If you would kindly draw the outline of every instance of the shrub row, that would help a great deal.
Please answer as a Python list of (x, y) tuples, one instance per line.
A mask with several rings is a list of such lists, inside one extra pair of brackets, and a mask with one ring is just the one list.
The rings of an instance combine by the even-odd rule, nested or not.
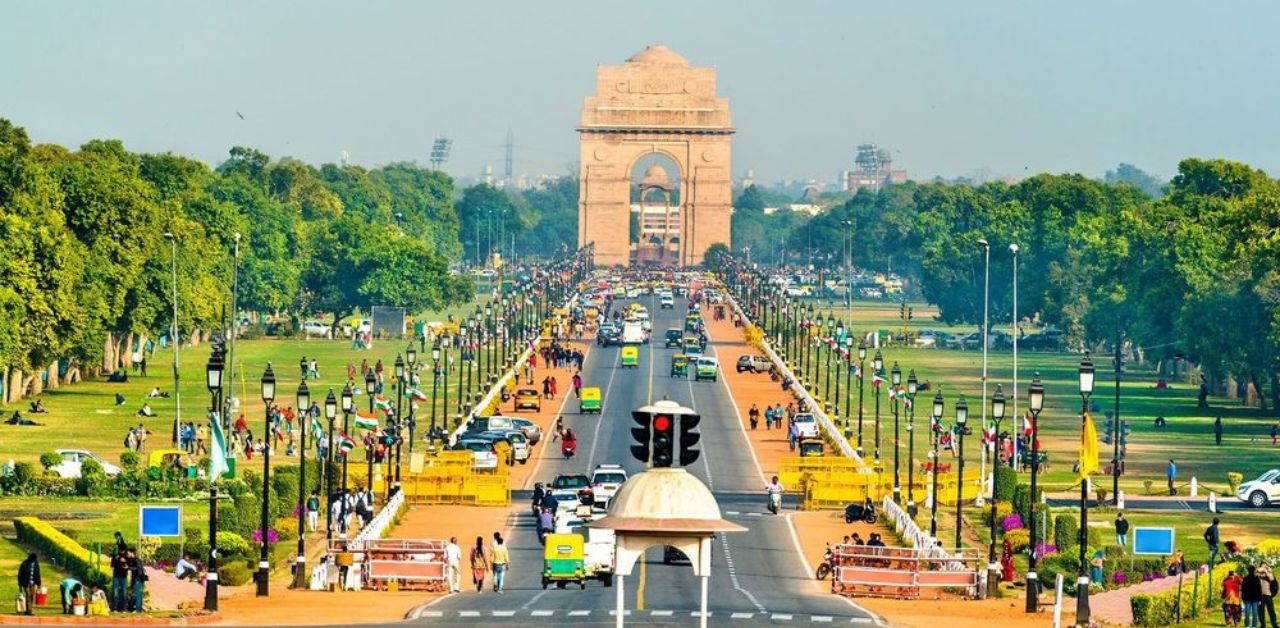
[(1131, 597), (1130, 601), (1134, 626), (1168, 626), (1178, 623), (1180, 618), (1197, 615), (1201, 610), (1215, 606), (1220, 597), (1215, 590), (1225, 578), (1228, 572), (1236, 568), (1236, 563), (1224, 563), (1215, 567), (1210, 574), (1215, 587), (1210, 587), (1208, 581), (1196, 586), (1189, 579), (1180, 589), (1176, 588), (1156, 594), (1138, 594)]
[(52, 526), (36, 517), (17, 517), (14, 522), (18, 540), (57, 563), (85, 583), (104, 585), (110, 581), (111, 576), (109, 561), (107, 557), (94, 554)]

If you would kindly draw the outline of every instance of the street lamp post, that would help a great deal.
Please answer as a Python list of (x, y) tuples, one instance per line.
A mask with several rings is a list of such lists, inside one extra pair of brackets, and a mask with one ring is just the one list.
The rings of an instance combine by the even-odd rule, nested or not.
[(858, 345), (857, 353), (859, 362), (858, 419), (857, 448), (857, 453), (860, 458), (864, 455), (863, 442), (864, 391), (865, 385), (865, 360), (867, 352), (867, 346), (864, 338)]
[(880, 387), (879, 383), (882, 379), (882, 375), (883, 359), (880, 351), (877, 351), (872, 361), (873, 371), (873, 385), (875, 401), (874, 408), (874, 443), (875, 447), (874, 452), (875, 467), (878, 469), (881, 465), (880, 432)]
[(899, 447), (900, 436), (899, 425), (899, 408), (898, 391), (902, 375), (899, 364), (895, 361), (891, 371), (891, 390), (893, 394), (891, 405), (894, 418), (894, 465), (893, 488), (893, 498), (895, 503), (901, 503)]
[(178, 302), (176, 264), (176, 235), (170, 232), (165, 232), (164, 237), (171, 242), (172, 299), (173, 316), (170, 336), (173, 352), (172, 366), (174, 379), (174, 386), (173, 395), (175, 403), (175, 412), (171, 435), (171, 445), (176, 448), (179, 443), (180, 419), (179, 352), (178, 330)]
[(907, 513), (914, 519), (917, 510), (914, 496), (914, 399), (918, 389), (918, 380), (913, 369), (909, 373), (907, 383), (908, 409), (907, 427), (909, 446), (908, 458)]
[(403, 423), (401, 406), (406, 377), (405, 364), (403, 358), (398, 354), (394, 364), (394, 371), (397, 382), (397, 401), (394, 419), (388, 421), (388, 430), (394, 439), (395, 449), (393, 453), (389, 447), (386, 453), (388, 466), (387, 479), (387, 498), (389, 499), (392, 493), (392, 480), (398, 483), (399, 475), (400, 445), (402, 441), (400, 434)]
[(834, 329), (835, 321), (835, 317), (829, 312), (826, 318), (826, 335), (827, 339), (825, 343), (825, 368), (826, 368), (823, 398), (824, 400), (824, 411), (829, 411), (827, 408), (832, 405), (830, 401), (831, 383), (832, 376), (831, 361), (833, 345), (832, 344), (832, 333)]
[[(988, 585), (988, 596), (994, 596), (999, 589), (999, 564), (997, 560), (996, 548), (998, 523), (996, 517), (997, 509), (996, 505), (999, 473), (998, 450), (998, 445), (992, 458), (993, 476), (992, 481), (992, 490), (990, 504), (990, 516), (991, 522), (988, 558), (989, 562)], [(998, 384), (991, 402), (991, 412), (995, 425), (995, 444), (999, 439), (999, 428), (1005, 412), (1005, 397), (1001, 388)]]
[(962, 497), (964, 462), (964, 441), (967, 419), (967, 404), (962, 393), (956, 404), (956, 417), (958, 437), (958, 462), (957, 485), (956, 512), (955, 548), (959, 551), (961, 547), (962, 517), (963, 502)]
[[(366, 456), (367, 460), (367, 472), (365, 486), (365, 490), (372, 495), (373, 477), (373, 464), (375, 439), (373, 433), (369, 432), (367, 436)], [(366, 372), (365, 381), (365, 390), (368, 400), (369, 413), (372, 415), (374, 411), (374, 396), (377, 385), (377, 378), (372, 368)]]
[(844, 419), (844, 436), (847, 442), (853, 437), (852, 426), (851, 400), (852, 396), (852, 362), (853, 358), (852, 333), (852, 329), (850, 329), (850, 333), (844, 337), (845, 353), (845, 362), (844, 366), (845, 376), (845, 389), (844, 400), (845, 404)]
[[(985, 239), (981, 239), (977, 242), (984, 248), (984, 282), (983, 305), (982, 343), (983, 351), (982, 384), (982, 397), (981, 401), (982, 415), (981, 427), (984, 431), (987, 426), (987, 405), (988, 363), (988, 352), (990, 341), (989, 316), (990, 253), (990, 243)], [(981, 470), (980, 475), (981, 481), (985, 484), (987, 451), (985, 446), (980, 448)], [(981, 487), (977, 493), (976, 506), (982, 506), (982, 492)]]
[(333, 524), (332, 519), (334, 467), (336, 463), (337, 438), (335, 432), (335, 421), (337, 413), (337, 400), (331, 387), (326, 397), (324, 410), (328, 425), (328, 453), (325, 467), (326, 469), (324, 486), (327, 498), (326, 503), (326, 544), (332, 540), (333, 532)]
[[(1089, 564), (1087, 558), (1088, 543), (1087, 528), (1089, 476), (1085, 475), (1081, 478), (1079, 542), (1079, 553), (1080, 567), (1077, 582), (1077, 592), (1076, 625), (1081, 626), (1089, 626), (1090, 614), (1088, 593), (1089, 585)], [(1089, 408), (1089, 400), (1094, 388), (1095, 369), (1093, 364), (1086, 353), (1078, 369), (1079, 389), (1082, 401), (1081, 412), (1081, 426), (1083, 430)], [(1081, 459), (1082, 470), (1085, 464)]]
[[(405, 355), (408, 374), (407, 379), (410, 385), (416, 393), (418, 389), (413, 380), (417, 364), (417, 350), (412, 343), (407, 347)], [(412, 456), (414, 449), (414, 443), (416, 432), (416, 414), (414, 400), (414, 396), (409, 396), (408, 400), (409, 414), (407, 422), (410, 436), (408, 440), (409, 446), (409, 452)], [(432, 401), (434, 413), (435, 398), (433, 395)], [(399, 453), (397, 463), (399, 462)]]
[(1038, 458), (1038, 417), (1043, 408), (1044, 400), (1044, 388), (1037, 373), (1028, 389), (1029, 401), (1029, 409), (1032, 415), (1031, 458), (1029, 535), (1031, 548), (1029, 559), (1026, 584), (1027, 594), (1025, 612), (1030, 613), (1038, 612), (1038, 604), (1039, 586), (1035, 569), (1036, 565), (1036, 508), (1038, 500), (1037, 492)]
[[(209, 508), (210, 514), (208, 536), (209, 553), (207, 557), (207, 569), (204, 606), (205, 610), (216, 611), (218, 607), (217, 526), (217, 477), (210, 476), (209, 481), (210, 487)], [(222, 434), (222, 377), (224, 368), (223, 355), (215, 349), (206, 367), (207, 383), (211, 396), (210, 430), (214, 434)], [(226, 456), (225, 448), (213, 447), (213, 452)]]
[[(309, 446), (306, 429), (311, 416), (311, 407), (310, 392), (305, 380), (300, 383), (297, 393), (297, 399), (301, 431), (301, 445), (299, 449), (299, 468), (297, 552), (295, 562), (293, 587), (298, 590), (307, 588), (305, 562), (306, 510), (306, 476), (305, 455)], [(305, 412), (306, 419), (302, 418)]]
[[(832, 409), (836, 415), (840, 415), (841, 383), (841, 371), (848, 372), (842, 363), (844, 360), (840, 351), (843, 347), (843, 342), (844, 330), (843, 321), (836, 322), (836, 332), (830, 342), (830, 346), (834, 354), (834, 364), (837, 370), (834, 371), (835, 381), (835, 395), (832, 399)], [(848, 414), (846, 406), (845, 423), (847, 425)]]
[[(341, 490), (339, 497), (344, 506), (340, 509), (341, 522), (339, 526), (341, 538), (345, 539), (347, 518), (346, 506), (347, 480), (347, 469), (350, 451), (344, 448), (342, 455)], [(343, 439), (350, 439), (350, 418), (354, 408), (354, 393), (351, 387), (351, 382), (347, 382), (344, 386), (341, 398), (343, 417)]]
[[(930, 504), (931, 514), (930, 535), (937, 540), (937, 510), (939, 501), (938, 488), (938, 469), (939, 463), (938, 440), (936, 436), (932, 439), (931, 466), (932, 486), (930, 492)], [(933, 421), (940, 424), (945, 402), (940, 389), (933, 400), (932, 413)], [(933, 432), (931, 424), (931, 433)]]
[[(436, 402), (438, 391), (440, 375), (440, 370), (439, 363), (441, 352), (440, 344), (438, 341), (432, 348), (431, 352), (433, 363), (432, 373), (433, 377), (431, 425), (430, 436), (433, 440), (436, 432)], [(447, 406), (447, 382), (446, 385), (446, 400), (445, 402)]]
[(1117, 334), (1114, 359), (1115, 391), (1114, 412), (1112, 418), (1112, 431), (1113, 457), (1111, 465), (1113, 484), (1112, 491), (1113, 503), (1119, 506), (1119, 496), (1118, 483), (1121, 471), (1120, 459), (1120, 444), (1123, 438), (1120, 417), (1120, 389), (1123, 361), (1121, 350), (1122, 337)]
[(261, 397), (265, 405), (266, 423), (264, 446), (262, 451), (263, 457), (263, 471), (262, 504), (260, 522), (261, 546), (258, 568), (257, 597), (269, 596), (269, 588), (268, 525), (268, 507), (270, 502), (269, 481), (270, 468), (269, 464), (272, 436), (271, 425), (276, 382), (270, 362), (261, 378)]

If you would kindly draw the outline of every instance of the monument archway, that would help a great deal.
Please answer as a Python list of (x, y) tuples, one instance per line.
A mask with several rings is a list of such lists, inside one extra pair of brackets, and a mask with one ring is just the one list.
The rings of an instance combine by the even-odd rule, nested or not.
[[(599, 66), (596, 94), (585, 99), (580, 124), (580, 174), (579, 247), (594, 243), (596, 264), (629, 265), (635, 260), (667, 266), (699, 266), (707, 248), (716, 243), (729, 244), (732, 194), (730, 172), (731, 122), (727, 99), (716, 97), (715, 68), (694, 68), (684, 58), (661, 45), (651, 46), (629, 58), (622, 66)], [(666, 185), (678, 190), (670, 215), (676, 222), (664, 225), (662, 249), (671, 253), (657, 260), (644, 252), (645, 237), (633, 246), (629, 233), (633, 206), (633, 168), (653, 152), (667, 156), (677, 172), (666, 169)], [(659, 182), (653, 180), (646, 190), (654, 193)]]

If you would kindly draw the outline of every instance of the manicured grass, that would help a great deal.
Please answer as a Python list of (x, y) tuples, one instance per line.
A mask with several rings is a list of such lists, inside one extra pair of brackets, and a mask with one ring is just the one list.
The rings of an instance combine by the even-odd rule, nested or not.
[[(0, 599), (5, 603), (4, 614), (13, 614), (15, 607), (14, 602), (19, 592), (16, 576), (20, 563), (25, 560), (29, 552), (17, 544), (11, 528), (0, 539), (0, 572), (6, 577), (0, 578)], [(33, 606), (36, 616), (48, 616), (61, 615), (61, 604), (58, 594), (58, 584), (67, 576), (55, 566), (42, 558), (40, 562), (42, 584), (49, 592), (46, 606)]]
[[(1197, 408), (1196, 387), (1175, 381), (1171, 390), (1157, 391), (1154, 387), (1158, 377), (1151, 368), (1128, 363), (1121, 384), (1120, 414), (1132, 430), (1121, 489), (1131, 496), (1145, 494), (1145, 480), (1152, 480), (1155, 492), (1162, 492), (1165, 469), (1171, 457), (1176, 461), (1182, 494), (1187, 494), (1186, 484), (1194, 475), (1203, 487), (1225, 493), (1227, 471), (1240, 472), (1248, 480), (1277, 465), (1269, 434), (1275, 416), (1225, 399), (1210, 398), (1210, 409)], [(1068, 489), (1078, 481), (1071, 469), (1078, 456), (1081, 399), (1078, 390), (1079, 354), (1019, 351), (1018, 414), (1027, 407), (1027, 388), (1034, 374), (1039, 373), (1046, 390), (1045, 409), (1040, 418), (1041, 446), (1051, 457), (1048, 469), (1041, 468), (1041, 478), (1050, 492)], [(979, 436), (982, 414), (982, 351), (976, 350), (920, 349), (900, 347), (881, 347), (887, 378), (896, 360), (902, 370), (903, 386), (912, 368), (921, 382), (929, 381), (934, 387), (916, 398), (916, 424), (926, 429), (933, 396), (941, 389), (946, 403), (944, 422), (954, 424), (956, 400), (964, 393), (974, 434), (966, 440), (966, 462), (979, 464)], [(835, 307), (834, 314), (861, 335), (874, 329), (899, 330), (898, 303), (882, 301), (864, 302), (855, 302), (852, 314)], [(1009, 399), (1001, 431), (1020, 431), (1020, 419), (1014, 419), (1011, 350), (992, 351), (988, 359), (988, 399), (1000, 383)], [(1100, 438), (1105, 434), (1106, 411), (1115, 408), (1114, 373), (1109, 356), (1094, 356), (1097, 379), (1093, 400), (1098, 406), (1093, 418)], [(915, 319), (907, 327), (969, 333), (974, 327), (954, 328), (931, 321), (933, 312), (927, 305), (915, 303)], [(875, 391), (868, 383), (864, 395), (864, 443), (868, 441), (873, 422)], [(880, 415), (882, 434), (892, 434), (893, 410), (882, 390)], [(854, 390), (848, 392), (841, 377), (840, 415), (844, 414), (846, 393), (854, 416), (858, 410), (857, 379), (852, 379)], [(1227, 429), (1221, 446), (1214, 445), (1212, 429), (1214, 417), (1221, 416)], [(1112, 446), (1100, 443), (1100, 465), (1105, 469), (1111, 457)], [(1110, 477), (1095, 476), (1094, 487), (1111, 489)], [(818, 349), (809, 360), (815, 365), (826, 357), (827, 349)], [(1164, 416), (1168, 422), (1162, 430), (1152, 427), (1155, 416)], [(892, 453), (892, 439), (882, 437), (882, 450)], [(815, 314), (828, 312), (824, 302), (815, 303)], [(822, 394), (827, 387), (824, 379), (812, 388)], [(869, 351), (865, 369), (869, 371), (874, 349)], [(917, 442), (917, 458), (923, 459), (920, 446), (924, 439)], [(829, 388), (835, 398), (835, 381)]]
[[(63, 498), (56, 500), (34, 497), (7, 496), (0, 499), (0, 525), (9, 526), (14, 518), (22, 516), (34, 516), (43, 519), (90, 550), (101, 549), (108, 552), (114, 545), (114, 533), (119, 530), (129, 544), (137, 544), (139, 503), (124, 501), (108, 501), (86, 498)], [(193, 500), (181, 502), (184, 527), (208, 528), (208, 500)], [(148, 505), (162, 502), (143, 502)], [(164, 502), (169, 505), (175, 502)]]

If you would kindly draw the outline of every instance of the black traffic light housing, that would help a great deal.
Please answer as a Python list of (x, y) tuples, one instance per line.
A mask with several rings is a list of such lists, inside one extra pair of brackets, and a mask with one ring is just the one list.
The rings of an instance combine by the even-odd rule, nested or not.
[(913, 320), (913, 307), (908, 306), (907, 311), (907, 320)]
[(696, 430), (700, 422), (700, 415), (694, 414), (681, 415), (679, 422), (680, 426), (680, 446), (679, 465), (684, 466), (694, 463), (699, 457), (701, 453), (696, 447), (700, 440), (701, 436)]
[(643, 463), (650, 463), (651, 451), (651, 421), (652, 417), (648, 412), (634, 411), (631, 418), (639, 427), (632, 427), (630, 431), (634, 442), (630, 448), (633, 458)]
[(674, 415), (667, 413), (653, 413), (651, 425), (652, 433), (652, 467), (669, 467), (673, 466), (675, 455), (675, 439), (676, 421)]

